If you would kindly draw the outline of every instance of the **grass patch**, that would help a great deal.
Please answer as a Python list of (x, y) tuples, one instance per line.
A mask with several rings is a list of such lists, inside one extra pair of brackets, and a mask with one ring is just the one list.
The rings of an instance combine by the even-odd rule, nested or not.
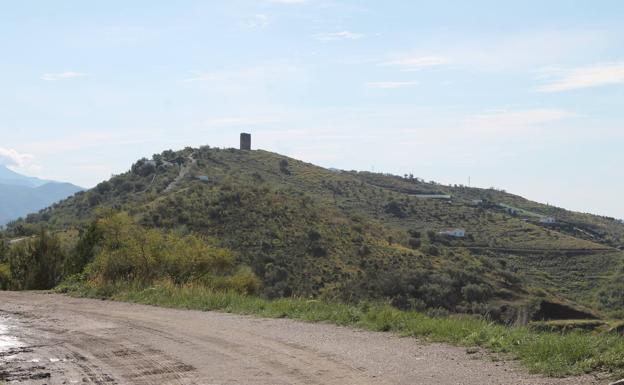
[(75, 296), (104, 297), (116, 300), (168, 307), (207, 311), (216, 310), (231, 313), (272, 318), (288, 318), (312, 322), (324, 322), (344, 326), (351, 326), (367, 330), (391, 332), (408, 337), (417, 337), (427, 341), (448, 343), (459, 346), (473, 347), (478, 346), (519, 361), (531, 372), (557, 377), (594, 372), (606, 372), (622, 376), (624, 372), (624, 338), (611, 334), (599, 334), (575, 331), (560, 333), (535, 330), (524, 327), (507, 327), (470, 316), (432, 317), (416, 312), (398, 310), (388, 305), (364, 303), (357, 305), (351, 305), (321, 300), (311, 300), (296, 298), (269, 300), (228, 292), (217, 292), (205, 287), (193, 285), (177, 286), (167, 283), (163, 283), (147, 288), (122, 284), (100, 287), (75, 287), (64, 290)]
[(557, 332), (584, 331), (592, 331), (596, 330), (601, 331), (609, 331), (609, 326), (608, 322), (600, 320), (553, 320), (551, 321), (544, 321), (534, 322), (530, 324), (531, 329), (535, 330)]

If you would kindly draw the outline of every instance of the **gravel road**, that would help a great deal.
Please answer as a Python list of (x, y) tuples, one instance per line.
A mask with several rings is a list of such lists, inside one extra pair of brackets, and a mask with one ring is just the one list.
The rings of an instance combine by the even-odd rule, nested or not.
[(66, 297), (60, 295), (32, 292), (0, 292), (0, 382), (43, 385), (76, 384), (191, 384), (214, 385), (237, 384), (271, 385), (292, 384), (330, 384), (488, 385), (501, 384), (548, 385), (563, 384), (584, 385), (609, 383), (586, 376), (564, 379), (550, 379), (529, 375), (512, 363), (496, 362), (484, 354), (467, 354), (465, 349), (439, 344), (423, 344), (412, 338), (400, 338), (387, 333), (375, 333), (323, 324), (313, 324), (282, 319), (264, 319), (217, 313), (166, 309), (142, 305)]

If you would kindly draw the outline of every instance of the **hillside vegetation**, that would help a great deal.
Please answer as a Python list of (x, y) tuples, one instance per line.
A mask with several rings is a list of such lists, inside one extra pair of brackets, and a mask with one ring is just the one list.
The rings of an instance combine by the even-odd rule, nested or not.
[[(387, 300), (400, 309), (486, 314), (492, 318), (507, 322), (529, 320), (537, 314), (546, 319), (565, 316), (566, 311), (546, 312), (558, 305), (588, 316), (618, 317), (624, 290), (623, 256), (624, 226), (614, 219), (575, 213), (529, 201), (498, 190), (439, 185), (414, 178), (364, 172), (330, 170), (265, 151), (204, 148), (169, 151), (139, 161), (127, 172), (25, 219), (10, 224), (5, 236), (12, 238), (38, 234), (42, 226), (61, 238), (67, 238), (67, 254), (86, 241), (91, 227), (102, 224), (96, 213), (104, 209), (129, 217), (148, 235), (156, 228), (160, 233), (193, 238), (231, 253), (236, 265), (248, 266), (260, 282), (260, 293), (266, 297), (317, 296), (355, 302), (362, 300)], [(90, 282), (97, 282), (96, 266), (103, 266), (96, 256), (109, 246), (97, 243), (92, 254), (87, 253), (81, 263)], [(437, 234), (446, 227), (465, 228), (466, 238), (455, 239)], [(539, 219), (550, 216), (557, 219), (555, 224), (542, 224)], [(450, 195), (450, 199), (427, 199), (421, 195)], [(69, 276), (68, 270), (56, 274), (56, 282)]]
[(17, 243), (13, 247), (0, 249), (0, 288), (17, 290), (30, 289), (49, 289), (55, 287), (64, 279), (64, 288), (75, 284), (83, 288), (104, 288), (111, 285), (126, 283), (148, 286), (158, 282), (168, 282), (179, 285), (193, 283), (210, 289), (234, 291), (244, 294), (254, 294), (259, 286), (258, 280), (250, 270), (235, 263), (232, 253), (194, 235), (181, 235), (158, 229), (147, 229), (137, 223), (125, 213), (98, 212), (96, 219), (76, 238), (67, 233), (60, 237), (43, 230), (35, 236)]

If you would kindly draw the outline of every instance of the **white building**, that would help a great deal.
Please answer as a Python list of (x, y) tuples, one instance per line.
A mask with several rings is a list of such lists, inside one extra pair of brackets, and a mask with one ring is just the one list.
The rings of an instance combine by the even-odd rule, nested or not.
[(552, 217), (544, 217), (540, 218), (540, 223), (547, 224), (552, 224), (556, 223), (556, 219)]
[(453, 199), (451, 195), (441, 194), (410, 194), (410, 195), (418, 198), (427, 199), (434, 199), (449, 200)]
[(450, 228), (449, 229), (445, 229), (441, 230), (438, 234), (452, 237), (462, 238), (465, 237), (465, 229), (459, 228)]

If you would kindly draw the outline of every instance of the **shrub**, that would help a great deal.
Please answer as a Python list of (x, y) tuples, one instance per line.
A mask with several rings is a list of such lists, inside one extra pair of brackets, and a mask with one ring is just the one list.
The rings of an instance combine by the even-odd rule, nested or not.
[(11, 281), (10, 269), (8, 265), (4, 264), (0, 264), (0, 290), (6, 290), (9, 288)]
[(10, 272), (10, 288), (20, 290), (39, 290), (52, 288), (61, 281), (62, 274), (61, 269), (64, 258), (64, 254), (62, 249), (60, 240), (55, 236), (42, 229), (37, 236), (31, 239), (22, 241), (15, 245), (8, 251), (7, 262)]
[(420, 238), (413, 238), (413, 237), (409, 239), (408, 243), (411, 248), (416, 249), (420, 248), (421, 244), (421, 242)]
[(209, 288), (219, 291), (233, 291), (239, 293), (239, 294), (250, 295), (257, 293), (260, 288), (260, 282), (258, 279), (249, 267), (240, 267), (233, 276), (216, 276), (206, 277), (202, 280), (200, 282)]
[(86, 277), (94, 282), (106, 285), (121, 281), (150, 284), (158, 280), (167, 280), (178, 285), (196, 282), (221, 290), (234, 290), (241, 293), (255, 293), (260, 285), (254, 274), (248, 269), (238, 269), (234, 263), (234, 257), (229, 250), (212, 246), (195, 235), (181, 235), (156, 229), (146, 229), (139, 225), (126, 213), (108, 214), (96, 222), (96, 231), (99, 235), (94, 260), (86, 269)]
[(385, 212), (396, 217), (400, 218), (404, 218), (408, 216), (407, 212), (405, 210), (402, 204), (394, 200), (393, 200), (386, 204), (384, 208)]
[(291, 173), (289, 169), (289, 165), (288, 160), (284, 159), (281, 159), (279, 162), (279, 168), (281, 172), (287, 175), (290, 175)]
[(462, 294), (465, 299), (469, 302), (482, 302), (486, 300), (490, 297), (490, 291), (487, 287), (477, 284), (468, 284), (461, 289)]

